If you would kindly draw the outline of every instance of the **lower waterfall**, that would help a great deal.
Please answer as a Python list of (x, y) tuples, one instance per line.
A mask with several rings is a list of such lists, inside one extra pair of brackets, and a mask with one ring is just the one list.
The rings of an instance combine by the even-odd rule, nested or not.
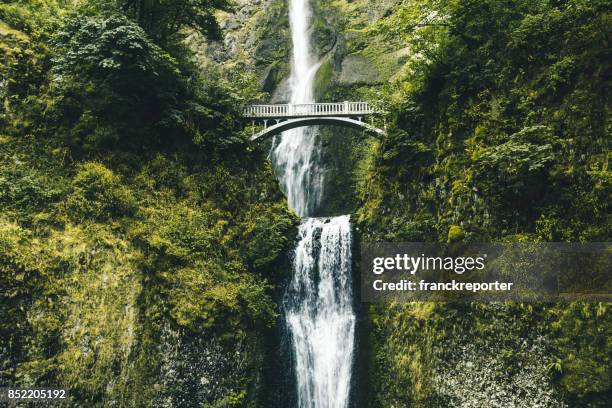
[(312, 218), (306, 219), (299, 228), (299, 241), (294, 253), (293, 276), (285, 294), (284, 305), (287, 328), (291, 336), (296, 376), (298, 402), (300, 408), (343, 408), (348, 407), (353, 355), (355, 324), (356, 319), (352, 301), (351, 254), (352, 237), (349, 216), (340, 216), (328, 219)]

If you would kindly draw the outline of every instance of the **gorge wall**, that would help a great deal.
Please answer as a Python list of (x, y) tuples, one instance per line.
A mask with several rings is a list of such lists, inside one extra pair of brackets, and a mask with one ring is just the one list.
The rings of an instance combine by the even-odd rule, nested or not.
[(237, 74), (232, 82), (219, 74), (200, 75), (182, 43), (155, 41), (151, 32), (105, 2), (4, 2), (0, 7), (0, 312), (0, 384), (24, 387), (64, 387), (71, 397), (66, 407), (191, 407), (272, 406), (279, 376), (273, 357), (279, 341), (276, 329), (280, 283), (291, 266), (288, 257), (297, 233), (298, 217), (288, 209), (262, 148), (250, 146), (234, 124), (238, 115), (232, 99), (250, 96), (249, 79)]

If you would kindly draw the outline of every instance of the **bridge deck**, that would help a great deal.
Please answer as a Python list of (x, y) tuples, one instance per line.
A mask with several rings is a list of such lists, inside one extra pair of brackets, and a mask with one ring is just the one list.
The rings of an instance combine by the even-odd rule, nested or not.
[(243, 114), (245, 118), (258, 119), (285, 119), (305, 117), (355, 117), (375, 114), (379, 112), (374, 109), (366, 102), (342, 102), (338, 103), (324, 103), (290, 104), (258, 105), (251, 105), (246, 108)]

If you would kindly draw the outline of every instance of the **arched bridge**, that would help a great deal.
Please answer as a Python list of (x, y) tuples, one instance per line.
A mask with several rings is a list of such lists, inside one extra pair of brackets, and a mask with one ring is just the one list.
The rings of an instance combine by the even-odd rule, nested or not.
[[(333, 125), (347, 127), (362, 130), (375, 137), (379, 137), (385, 134), (384, 130), (376, 127), (371, 123), (366, 123), (363, 119), (382, 113), (372, 108), (367, 102), (342, 102), (338, 103), (279, 104), (269, 105), (251, 105), (245, 108), (243, 115), (245, 119), (251, 119), (254, 126), (256, 122), (263, 122), (264, 129), (256, 134), (253, 125), (253, 134), (250, 140), (256, 141), (271, 137), (287, 130), (305, 126), (322, 125)], [(271, 126), (269, 122), (273, 122)]]

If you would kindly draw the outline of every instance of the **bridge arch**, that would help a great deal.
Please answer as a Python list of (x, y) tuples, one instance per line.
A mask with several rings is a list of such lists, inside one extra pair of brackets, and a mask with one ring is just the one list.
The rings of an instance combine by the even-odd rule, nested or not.
[(305, 117), (303, 118), (299, 118), (286, 120), (273, 125), (253, 135), (250, 139), (252, 142), (261, 141), (291, 129), (302, 127), (322, 125), (329, 125), (346, 127), (364, 131), (371, 136), (378, 138), (382, 137), (386, 132), (383, 130), (367, 123), (347, 117)]

